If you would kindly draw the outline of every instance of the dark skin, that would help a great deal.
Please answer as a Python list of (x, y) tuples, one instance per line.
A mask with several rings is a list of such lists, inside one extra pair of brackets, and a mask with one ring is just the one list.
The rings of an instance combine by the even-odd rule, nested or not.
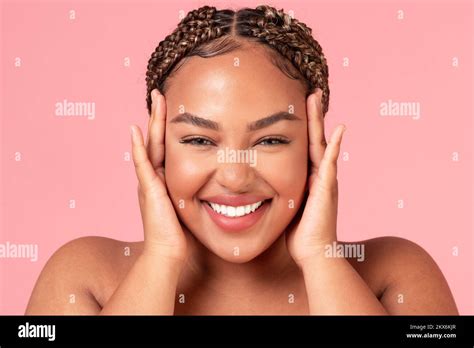
[[(139, 185), (138, 190), (145, 240), (132, 243), (99, 237), (85, 237), (67, 243), (51, 257), (40, 276), (26, 310), (27, 314), (354, 314), (457, 314), (456, 306), (446, 281), (436, 263), (420, 246), (402, 238), (384, 237), (358, 242), (365, 245), (365, 261), (359, 262), (354, 258), (329, 258), (324, 256), (323, 247), (337, 240), (337, 160), (342, 139), (342, 127), (336, 127), (326, 145), (320, 90), (305, 98), (305, 90), (299, 81), (290, 79), (268, 61), (263, 52), (254, 47), (207, 59), (193, 57), (172, 77), (166, 95), (153, 94), (153, 104), (146, 143), (138, 128), (132, 142), (134, 159)], [(199, 198), (211, 194), (227, 193), (238, 194), (252, 192), (272, 197), (271, 206), (259, 223), (238, 236), (222, 233), (203, 213)], [(214, 151), (223, 146), (257, 149), (259, 161), (255, 168), (239, 164), (216, 164)], [(247, 125), (275, 112), (287, 109), (291, 104), (300, 120), (282, 120), (256, 132), (247, 132)], [(219, 124), (219, 132), (183, 122), (171, 122), (179, 115), (179, 107)], [(263, 140), (277, 135), (291, 141), (287, 144), (270, 145)], [(207, 139), (206, 145), (180, 143), (192, 135)], [(297, 209), (288, 209), (288, 201), (293, 200), (297, 208), (301, 206), (306, 190), (309, 197), (299, 216)], [(238, 256), (231, 253), (237, 244), (241, 251)], [(233, 65), (235, 56), (241, 61), (238, 69)], [(68, 301), (70, 294), (76, 295), (75, 304)], [(184, 303), (179, 302), (181, 293), (186, 297)], [(310, 176), (306, 178), (308, 157)]]

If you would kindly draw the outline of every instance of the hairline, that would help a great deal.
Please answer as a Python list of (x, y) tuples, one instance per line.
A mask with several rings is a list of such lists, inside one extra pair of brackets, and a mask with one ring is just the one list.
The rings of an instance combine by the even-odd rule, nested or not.
[(160, 85), (160, 90), (164, 95), (171, 85), (170, 81), (176, 73), (188, 60), (194, 56), (205, 58), (211, 58), (229, 53), (239, 49), (247, 49), (253, 47), (263, 48), (264, 53), (271, 63), (291, 79), (300, 81), (306, 93), (306, 98), (312, 91), (309, 90), (309, 83), (293, 65), (283, 56), (276, 50), (255, 38), (239, 36), (237, 35), (228, 34), (198, 46), (195, 48), (172, 67), (165, 78)]

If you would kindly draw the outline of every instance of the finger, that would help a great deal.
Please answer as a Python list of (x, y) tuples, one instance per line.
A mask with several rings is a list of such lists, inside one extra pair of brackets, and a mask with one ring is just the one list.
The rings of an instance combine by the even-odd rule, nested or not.
[(322, 91), (318, 88), (318, 92), (310, 95), (307, 100), (308, 129), (309, 149), (309, 156), (313, 168), (319, 168), (322, 159), (326, 148), (326, 142), (324, 132), (324, 127), (322, 105), (321, 101)]
[(149, 128), (149, 139), (147, 145), (148, 154), (153, 167), (155, 170), (161, 167), (164, 161), (165, 149), (164, 143), (165, 135), (166, 109), (165, 98), (156, 88), (152, 92), (152, 107), (151, 122)]
[(334, 131), (327, 146), (317, 174), (319, 183), (323, 188), (329, 188), (334, 187), (337, 183), (337, 161), (340, 151), (340, 146), (342, 141), (342, 137), (345, 130), (345, 125), (339, 125)]
[[(153, 167), (148, 157), (145, 145), (144, 146), (143, 137), (141, 131), (139, 127), (135, 125), (130, 125), (132, 138), (132, 155), (134, 164), (140, 187), (145, 191), (143, 192), (149, 192), (153, 186), (153, 184), (157, 177)], [(159, 185), (155, 185), (155, 187), (159, 187)]]
[(150, 159), (150, 148), (149, 144), (151, 135), (150, 137), (151, 126), (154, 118), (156, 106), (157, 104), (155, 100), (156, 95), (155, 94), (157, 90), (155, 89), (150, 92), (152, 102), (151, 106), (151, 110), (148, 123), (147, 139), (146, 144), (147, 152)]
[[(150, 132), (151, 126), (153, 119), (154, 112), (153, 109), (155, 108), (155, 104), (153, 101), (153, 96), (152, 98), (151, 112), (150, 114), (148, 122), (147, 133), (147, 138), (145, 146), (147, 150), (148, 156), (149, 154), (149, 150)], [(153, 95), (152, 93), (151, 95)]]

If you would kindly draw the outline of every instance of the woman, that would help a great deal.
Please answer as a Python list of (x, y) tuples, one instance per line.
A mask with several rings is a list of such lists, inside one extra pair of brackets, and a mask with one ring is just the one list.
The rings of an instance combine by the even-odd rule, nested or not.
[[(337, 241), (337, 162), (344, 126), (337, 126), (326, 144), (323, 121), (329, 105), (328, 68), (321, 48), (306, 25), (269, 6), (234, 11), (205, 6), (188, 13), (175, 31), (159, 44), (149, 61), (147, 75), (147, 107), (150, 115), (146, 145), (139, 127), (132, 126), (133, 159), (139, 183), (138, 192), (144, 231), (144, 241), (132, 243), (97, 237), (80, 238), (64, 245), (48, 261), (38, 280), (26, 310), (27, 314), (379, 314), (457, 314), (456, 305), (443, 275), (431, 257), (418, 245), (400, 238), (384, 237), (353, 243)], [(350, 250), (362, 251), (357, 258), (348, 254)]]

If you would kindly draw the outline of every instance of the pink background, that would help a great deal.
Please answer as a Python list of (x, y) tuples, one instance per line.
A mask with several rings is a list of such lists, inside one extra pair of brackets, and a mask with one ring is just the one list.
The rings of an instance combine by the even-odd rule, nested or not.
[[(145, 129), (147, 122), (144, 79), (148, 58), (157, 45), (179, 22), (179, 10), (186, 11), (207, 3), (221, 7), (255, 6), (265, 1), (169, 1), (163, 2), (113, 1), (3, 1), (1, 9), (1, 177), (0, 242), (39, 244), (39, 258), (36, 263), (26, 259), (0, 258), (0, 314), (23, 314), (34, 284), (46, 261), (59, 246), (79, 236), (98, 235), (123, 240), (142, 240), (141, 221), (136, 193), (136, 179), (132, 162), (124, 160), (125, 153), (131, 150), (128, 125), (135, 123)], [(340, 205), (339, 210), (339, 237), (343, 240), (359, 240), (386, 235), (400, 236), (418, 243), (432, 255), (446, 276), (462, 314), (473, 314), (473, 190), (472, 179), (473, 55), (473, 4), (467, 1), (269, 1), (269, 5), (294, 11), (294, 16), (313, 28), (313, 34), (322, 46), (329, 63), (331, 96), (330, 109), (326, 117), (329, 130), (342, 121), (348, 126), (341, 151), (349, 153), (349, 160), (339, 159)], [(418, 121), (408, 117), (383, 117), (379, 115), (379, 104), (389, 100), (421, 103), (421, 116)], [(84, 117), (59, 117), (55, 115), (55, 103), (63, 100), (96, 102), (95, 120)], [(459, 161), (452, 161), (452, 152), (459, 152)], [(397, 208), (398, 199), (404, 199), (404, 209)], [(15, 152), (21, 152), (22, 161), (15, 161)], [(69, 199), (77, 201), (74, 209), (69, 208)], [(21, 67), (15, 67), (15, 57), (21, 58)], [(452, 66), (453, 57), (458, 57), (459, 67)], [(460, 248), (458, 257), (452, 254), (454, 246)], [(343, 57), (349, 57), (349, 66), (343, 66)], [(130, 67), (124, 66), (125, 56), (130, 58)], [(70, 10), (75, 10), (76, 19), (70, 20)], [(404, 19), (397, 19), (399, 9), (403, 11)]]

